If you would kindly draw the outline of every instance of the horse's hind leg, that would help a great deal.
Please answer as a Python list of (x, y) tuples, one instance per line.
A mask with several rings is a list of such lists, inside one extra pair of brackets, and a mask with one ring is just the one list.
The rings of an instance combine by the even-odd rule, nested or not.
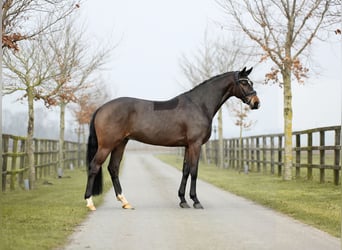
[[(96, 153), (94, 157), (90, 163), (90, 167), (88, 175), (87, 185), (86, 187), (85, 198), (87, 202), (87, 207), (91, 210), (96, 210), (92, 200), (92, 194), (97, 195), (101, 193), (102, 191), (102, 176), (97, 176), (99, 173), (102, 165), (109, 153), (109, 151), (108, 150), (99, 148)], [(98, 178), (100, 179), (95, 179)]]
[(125, 147), (128, 141), (126, 138), (125, 140), (120, 143), (111, 153), (111, 156), (110, 161), (108, 166), (108, 170), (111, 176), (111, 177), (116, 195), (117, 199), (122, 202), (122, 207), (126, 209), (132, 208), (122, 193), (122, 190), (121, 185), (119, 179), (119, 172), (120, 162), (121, 162)]

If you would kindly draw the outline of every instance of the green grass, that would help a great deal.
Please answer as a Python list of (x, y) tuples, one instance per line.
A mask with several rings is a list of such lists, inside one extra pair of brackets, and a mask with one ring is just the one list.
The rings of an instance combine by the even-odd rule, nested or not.
[[(13, 249), (38, 250), (52, 249), (65, 244), (67, 238), (73, 231), (76, 226), (85, 219), (88, 213), (85, 202), (83, 198), (86, 181), (86, 170), (75, 169), (74, 171), (64, 170), (64, 177), (60, 179), (49, 177), (38, 181), (35, 190), (29, 191), (18, 190), (5, 192), (0, 195), (0, 214), (1, 228), (0, 226), (1, 238), (0, 249), (9, 250)], [(109, 190), (110, 184), (109, 175), (104, 172), (105, 180), (105, 189)], [(96, 205), (100, 204), (103, 196), (99, 196), (94, 199)], [(43, 185), (44, 181), (47, 181), (53, 185)]]
[[(199, 178), (213, 184), (218, 187), (249, 199), (268, 207), (281, 212), (305, 223), (327, 232), (333, 236), (340, 237), (341, 233), (341, 186), (336, 186), (330, 183), (320, 184), (316, 181), (308, 181), (304, 179), (294, 180), (289, 182), (283, 181), (280, 177), (269, 175), (264, 175), (259, 173), (239, 174), (236, 170), (219, 169), (214, 165), (207, 165), (200, 162), (199, 173)], [(182, 165), (182, 157), (173, 155), (158, 155), (160, 159), (180, 169)]]

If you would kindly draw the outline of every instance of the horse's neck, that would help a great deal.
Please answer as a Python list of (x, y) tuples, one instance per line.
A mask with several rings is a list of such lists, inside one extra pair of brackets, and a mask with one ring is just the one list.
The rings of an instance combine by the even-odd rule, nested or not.
[(211, 117), (209, 118), (212, 119), (216, 113), (226, 100), (231, 96), (230, 93), (231, 92), (229, 89), (231, 85), (231, 81), (225, 77), (223, 78), (214, 80), (200, 86), (189, 93), (190, 99), (200, 107), (205, 106), (207, 114)]

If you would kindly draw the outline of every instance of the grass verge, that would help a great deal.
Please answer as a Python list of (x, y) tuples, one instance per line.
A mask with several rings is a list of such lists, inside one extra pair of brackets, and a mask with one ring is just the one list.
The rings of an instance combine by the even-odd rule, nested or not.
[[(86, 170), (77, 169), (72, 171), (68, 170), (64, 170), (64, 177), (60, 179), (50, 177), (38, 181), (35, 190), (29, 191), (21, 191), (23, 190), (5, 192), (0, 195), (0, 217), (1, 225), (0, 229), (1, 235), (1, 240), (0, 249), (4, 249), (9, 250), (13, 249), (40, 250), (53, 249), (66, 243), (67, 238), (73, 231), (75, 227), (85, 219), (88, 213), (83, 197), (86, 181)], [(105, 179), (105, 190), (109, 190), (110, 184), (109, 175), (104, 173)], [(94, 197), (94, 203), (98, 205), (102, 202), (103, 196)]]
[[(218, 187), (244, 197), (288, 215), (298, 220), (315, 227), (337, 237), (341, 237), (341, 186), (335, 186), (331, 183), (323, 184), (314, 181), (298, 180), (287, 182), (278, 177), (270, 175), (264, 175), (259, 173), (241, 174), (234, 170), (224, 169), (219, 169), (214, 165), (207, 165), (200, 162), (199, 173), (199, 178), (208, 182)], [(167, 163), (180, 169), (182, 165), (182, 157), (173, 155), (158, 155), (158, 158)]]

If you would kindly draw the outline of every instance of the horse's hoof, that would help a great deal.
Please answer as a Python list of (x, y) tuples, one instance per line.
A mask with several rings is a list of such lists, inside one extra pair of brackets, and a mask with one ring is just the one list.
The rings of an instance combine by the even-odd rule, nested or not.
[(91, 211), (96, 211), (96, 207), (93, 205), (87, 205), (87, 208)]
[(203, 209), (203, 206), (199, 203), (194, 203), (193, 206), (195, 209)]
[(190, 207), (186, 202), (182, 202), (179, 204), (181, 208), (190, 208)]
[(124, 209), (134, 209), (128, 202), (127, 204), (125, 204), (121, 207)]

